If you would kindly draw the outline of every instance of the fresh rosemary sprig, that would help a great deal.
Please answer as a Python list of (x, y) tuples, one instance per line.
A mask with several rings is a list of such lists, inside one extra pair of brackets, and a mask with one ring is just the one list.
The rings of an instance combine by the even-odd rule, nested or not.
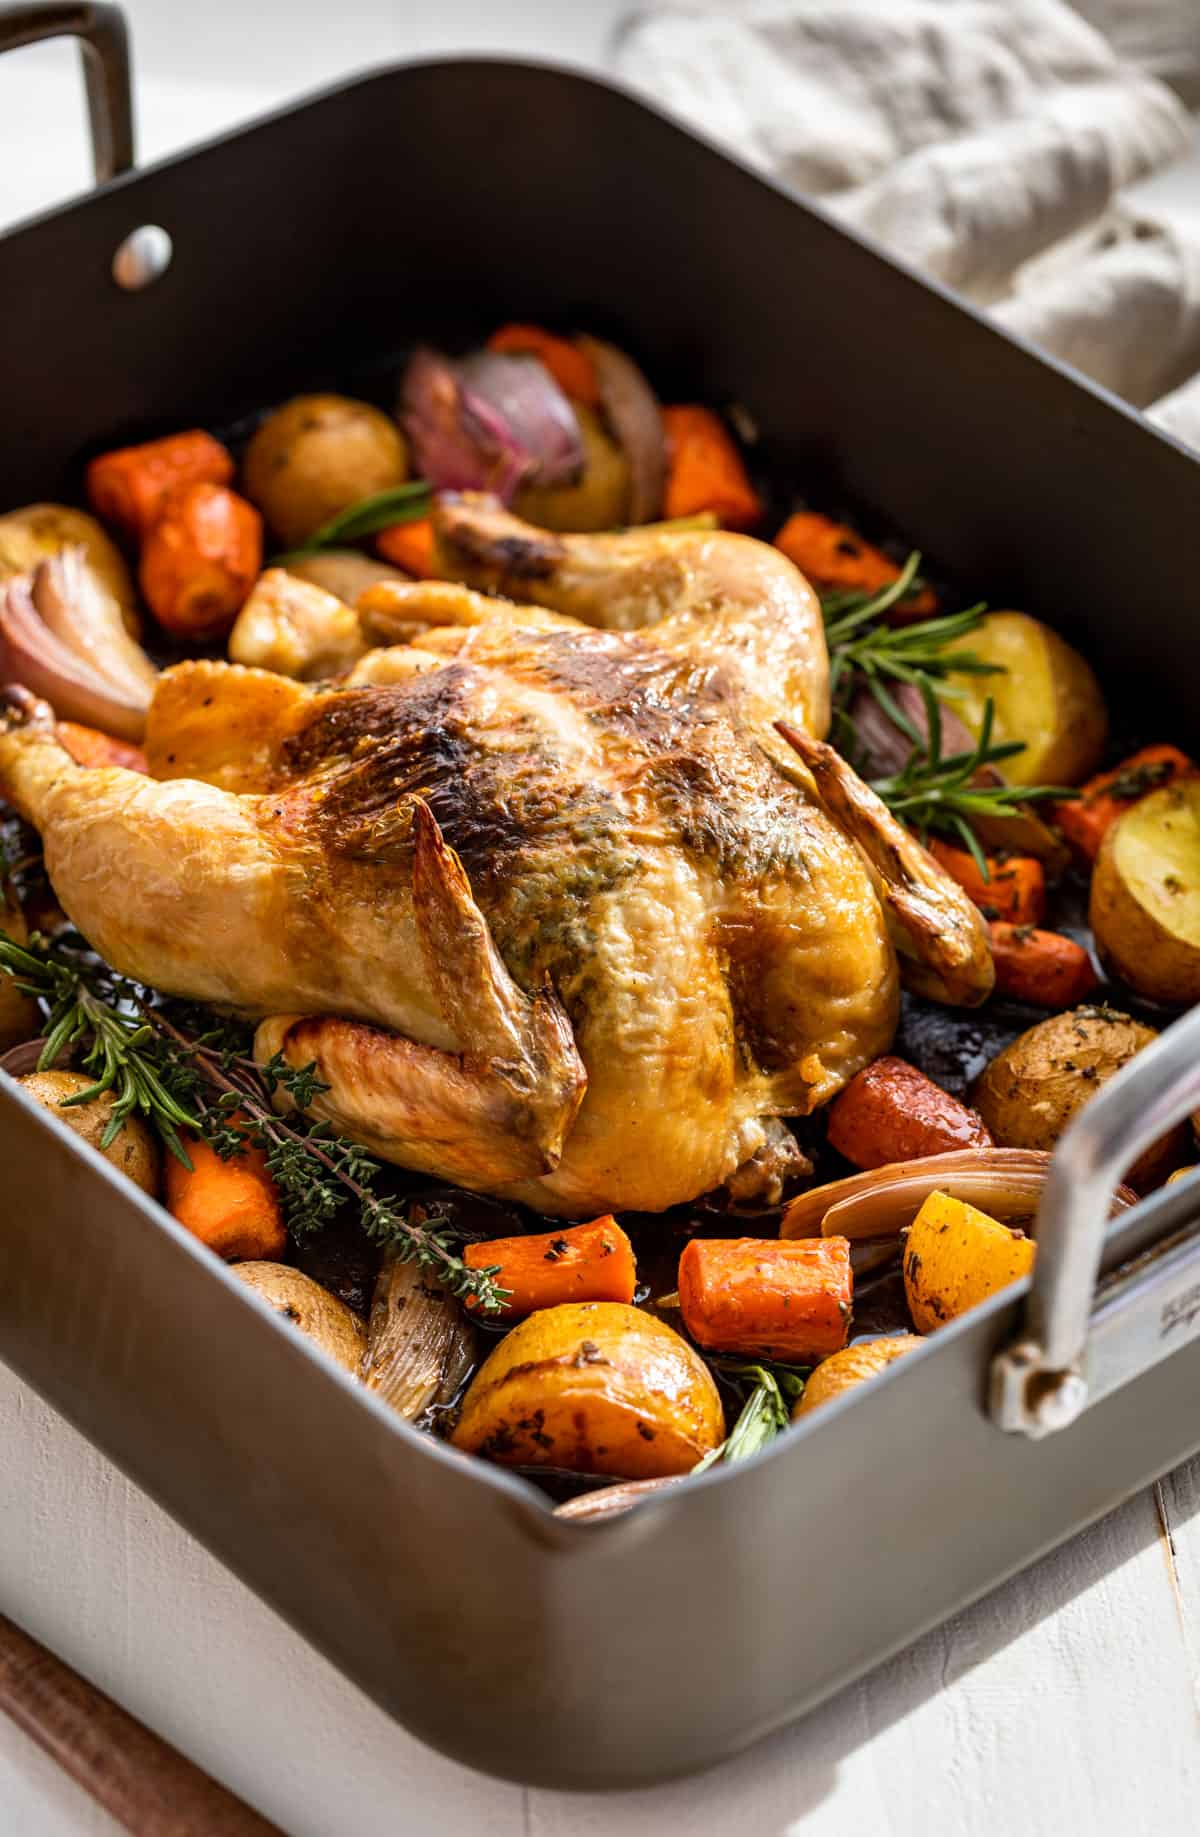
[(933, 830), (955, 837), (970, 853), (986, 879), (987, 864), (971, 819), (1019, 816), (1023, 806), (1037, 801), (1071, 799), (1079, 794), (1067, 787), (972, 782), (984, 767), (993, 766), (1024, 750), (1020, 741), (993, 745), (994, 702), (987, 698), (978, 741), (972, 750), (943, 757), (940, 709), (931, 689), (922, 689), (928, 724), (928, 739), (918, 741), (901, 772), (872, 781), (872, 787), (896, 817), (924, 836)]
[(722, 1444), (702, 1459), (691, 1472), (698, 1475), (715, 1464), (736, 1461), (758, 1452), (789, 1426), (792, 1406), (803, 1394), (808, 1372), (804, 1370), (780, 1365), (712, 1360), (721, 1375), (740, 1386), (749, 1383), (750, 1389), (733, 1429)]
[(153, 1033), (140, 1016), (140, 988), (94, 962), (89, 963), (69, 935), (52, 946), (35, 934), (24, 948), (0, 932), (0, 969), (12, 977), (20, 991), (44, 1003), (48, 1011), (45, 1041), (37, 1066), (42, 1071), (52, 1066), (66, 1047), (78, 1047), (82, 1067), (95, 1078), (90, 1087), (63, 1101), (63, 1108), (83, 1104), (110, 1090), (115, 1102), (100, 1145), (108, 1148), (129, 1116), (139, 1114), (155, 1127), (167, 1147), (186, 1167), (192, 1167), (178, 1131), (198, 1129), (198, 1117), (163, 1080)]
[(423, 519), (429, 515), (432, 502), (432, 489), (422, 480), (415, 480), (371, 495), (348, 507), (325, 524), (297, 548), (272, 558), (272, 565), (285, 565), (332, 547), (346, 546), (363, 540), (387, 528)]
[(261, 1148), (278, 1187), (289, 1232), (297, 1239), (331, 1221), (349, 1203), (356, 1204), (362, 1228), (376, 1243), (395, 1245), (461, 1299), (471, 1298), (483, 1313), (499, 1311), (507, 1294), (496, 1283), (497, 1268), (471, 1270), (453, 1248), (453, 1235), (434, 1214), (415, 1221), (404, 1206), (374, 1190), (383, 1169), (364, 1149), (301, 1114), (281, 1116), (272, 1108), (275, 1095), (282, 1089), (302, 1113), (327, 1087), (316, 1076), (315, 1065), (292, 1067), (278, 1054), (261, 1067), (253, 1060), (248, 1029), (189, 1009), (172, 1018), (146, 989), (108, 969), (75, 933), (49, 940), (36, 934), (24, 948), (0, 934), (0, 967), (26, 993), (42, 1001), (50, 1011), (40, 1067), (49, 1067), (66, 1047), (73, 1047), (95, 1083), (66, 1102), (79, 1105), (111, 1089), (116, 1101), (101, 1144), (107, 1147), (131, 1113), (145, 1116), (184, 1166), (192, 1166), (179, 1131), (196, 1133), (226, 1160), (242, 1154), (248, 1144)]

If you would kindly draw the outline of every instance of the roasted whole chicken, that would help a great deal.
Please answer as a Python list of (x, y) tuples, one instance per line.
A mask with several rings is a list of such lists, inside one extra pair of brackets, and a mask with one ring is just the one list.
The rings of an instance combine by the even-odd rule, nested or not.
[[(993, 971), (979, 912), (822, 738), (829, 720), (827, 664), (819, 602), (797, 569), (778, 551), (736, 534), (647, 530), (600, 536), (550, 536), (477, 499), (444, 500), (437, 514), (439, 581), (370, 587), (348, 631), (345, 607), (330, 599), (331, 632), (310, 602), (290, 677), (246, 665), (191, 661), (162, 674), (150, 708), (145, 742), (153, 776), (73, 765), (47, 708), (26, 692), (9, 690), (0, 742), (0, 789), (42, 833), (52, 886), (68, 915), (113, 966), (158, 988), (259, 1018), (256, 1053), (314, 1066), (327, 1087), (312, 1109), (387, 1160), (564, 1216), (663, 1209), (727, 1184), (739, 1197), (772, 1199), (800, 1154), (780, 1119), (810, 1113), (887, 1047), (897, 1020), (900, 963), (919, 990), (968, 1006), (986, 998)], [(335, 683), (303, 683), (305, 644), (347, 666)], [(270, 660), (277, 633), (260, 617), (238, 654)]]

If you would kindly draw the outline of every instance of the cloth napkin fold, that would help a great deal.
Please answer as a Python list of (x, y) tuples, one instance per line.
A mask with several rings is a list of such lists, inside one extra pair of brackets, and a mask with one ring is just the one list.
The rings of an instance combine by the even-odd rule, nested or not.
[[(1200, 196), (1194, 212), (1132, 207), (1124, 189), (1187, 154), (1195, 129), (1178, 95), (1149, 71), (1121, 57), (1106, 37), (1064, 0), (728, 0), (721, 6), (659, 0), (626, 16), (616, 40), (614, 58), (622, 76), (764, 169), (822, 200), (845, 220), (995, 313), (997, 319), (1146, 409), (1169, 394), (1156, 418), (1170, 431), (1200, 447), (1200, 395), (1185, 386), (1200, 369)], [(1155, 46), (1169, 44), (1173, 78), (1185, 60), (1190, 30), (1200, 79), (1200, 8), (1195, 0), (1153, 0)], [(1133, 0), (1080, 0), (1124, 41), (1146, 29)]]

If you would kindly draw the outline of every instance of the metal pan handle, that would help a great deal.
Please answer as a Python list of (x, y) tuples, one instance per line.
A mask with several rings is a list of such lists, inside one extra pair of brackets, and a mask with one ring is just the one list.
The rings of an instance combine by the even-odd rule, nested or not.
[(104, 183), (134, 165), (134, 132), (128, 33), (123, 11), (119, 6), (76, 0), (31, 0), (24, 4), (0, 4), (0, 53), (59, 36), (73, 36), (79, 39), (88, 109), (96, 183)]
[[(1038, 1437), (1070, 1424), (1089, 1404), (1200, 1333), (1200, 1233), (1187, 1225), (1114, 1280), (1097, 1301), (1097, 1285), (1109, 1223), (1109, 1205), (1120, 1178), (1140, 1154), (1200, 1106), (1200, 1011), (1197, 1007), (1103, 1087), (1063, 1135), (1053, 1158), (1037, 1217), (1038, 1257), (1022, 1338), (995, 1358), (992, 1369), (990, 1412), (1002, 1428)], [(1122, 1234), (1129, 1230), (1151, 1201), (1122, 1217)], [(1164, 1221), (1176, 1223), (1183, 1206), (1162, 1206)]]

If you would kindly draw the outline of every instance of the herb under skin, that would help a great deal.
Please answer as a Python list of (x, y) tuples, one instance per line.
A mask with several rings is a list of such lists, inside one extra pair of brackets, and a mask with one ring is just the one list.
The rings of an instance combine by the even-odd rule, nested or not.
[[(315, 1064), (293, 1068), (278, 1054), (261, 1067), (252, 1057), (248, 1029), (192, 1010), (173, 1018), (141, 986), (108, 970), (75, 934), (51, 941), (35, 936), (24, 949), (0, 934), (0, 966), (24, 992), (41, 1000), (50, 1012), (39, 1069), (50, 1067), (64, 1049), (71, 1046), (95, 1082), (63, 1105), (83, 1104), (110, 1090), (116, 1101), (100, 1145), (109, 1146), (130, 1114), (145, 1117), (183, 1166), (191, 1167), (182, 1131), (202, 1137), (224, 1160), (243, 1154), (248, 1144), (261, 1149), (277, 1186), (289, 1232), (297, 1240), (324, 1227), (353, 1202), (366, 1236), (382, 1246), (395, 1246), (461, 1300), (471, 1299), (484, 1314), (500, 1311), (508, 1294), (496, 1285), (497, 1266), (474, 1271), (454, 1251), (452, 1234), (434, 1213), (416, 1223), (409, 1208), (374, 1190), (383, 1169), (363, 1148), (301, 1114), (328, 1088), (316, 1076)], [(276, 1115), (272, 1100), (282, 1090), (296, 1107), (296, 1114)]]
[(749, 1457), (764, 1448), (790, 1425), (792, 1406), (803, 1396), (808, 1370), (773, 1364), (734, 1362), (714, 1359), (710, 1361), (723, 1377), (741, 1387), (750, 1386), (745, 1401), (733, 1428), (724, 1442), (703, 1458), (691, 1472), (694, 1476), (717, 1464), (725, 1464)]

